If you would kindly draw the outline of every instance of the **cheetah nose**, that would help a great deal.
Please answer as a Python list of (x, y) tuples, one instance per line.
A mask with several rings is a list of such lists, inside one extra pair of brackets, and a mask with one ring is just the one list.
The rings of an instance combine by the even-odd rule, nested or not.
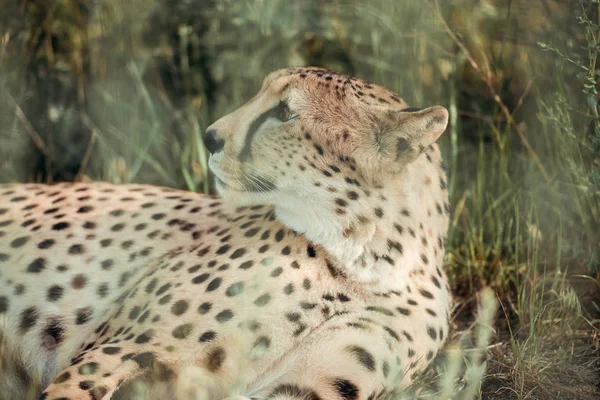
[(207, 150), (212, 154), (222, 151), (224, 146), (224, 140), (219, 137), (215, 129), (208, 129), (205, 133), (203, 139), (204, 144)]

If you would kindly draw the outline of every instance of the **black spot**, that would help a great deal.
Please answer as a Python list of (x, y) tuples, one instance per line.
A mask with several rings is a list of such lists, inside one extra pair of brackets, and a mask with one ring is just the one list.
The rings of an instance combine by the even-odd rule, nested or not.
[(271, 298), (270, 294), (266, 293), (258, 297), (254, 302), (254, 304), (260, 307), (261, 307), (267, 304), (271, 299)]
[(224, 245), (217, 249), (216, 254), (224, 254), (230, 250), (231, 246), (227, 245)]
[(191, 282), (195, 284), (200, 284), (206, 281), (210, 276), (211, 275), (207, 273), (203, 273), (193, 278)]
[(13, 248), (17, 248), (21, 247), (28, 242), (29, 238), (27, 237), (21, 237), (14, 239), (10, 244), (10, 246)]
[(86, 286), (87, 280), (86, 276), (82, 274), (77, 274), (72, 280), (71, 284), (74, 289), (81, 289)]
[(147, 320), (150, 315), (150, 310), (146, 310), (140, 317), (137, 321), (137, 322), (141, 324), (143, 323)]
[(396, 309), (400, 314), (408, 316), (409, 314), (410, 316), (410, 310), (408, 308), (398, 307)]
[(203, 315), (209, 312), (212, 308), (212, 303), (206, 302), (204, 303), (202, 303), (198, 308), (198, 310), (199, 314)]
[(244, 289), (244, 283), (242, 282), (236, 282), (238, 283), (233, 284), (228, 287), (226, 291), (226, 295), (229, 297), (233, 297), (238, 295), (239, 294), (243, 293)]
[(217, 335), (217, 333), (213, 331), (207, 331), (202, 334), (199, 339), (199, 342), (206, 343), (204, 342), (209, 342), (215, 339)]
[(140, 367), (144, 369), (150, 367), (152, 364), (155, 358), (154, 354), (150, 352), (145, 352), (133, 356), (133, 357), (130, 358), (137, 363)]
[(260, 228), (252, 228), (245, 232), (245, 236), (248, 237), (252, 237), (256, 235), (260, 230)]
[(231, 310), (227, 309), (225, 309), (217, 314), (215, 317), (216, 320), (221, 323), (226, 322), (232, 319), (233, 315), (233, 313)]
[[(60, 344), (63, 340), (64, 336), (64, 332), (65, 330), (60, 320), (58, 319), (51, 319), (48, 323), (44, 329), (43, 334), (51, 337), (55, 340), (56, 344)], [(51, 350), (53, 349), (48, 349)]]
[(55, 244), (55, 240), (51, 239), (46, 239), (39, 243), (38, 246), (39, 249), (47, 249), (51, 247)]
[(173, 297), (169, 294), (168, 294), (159, 299), (159, 304), (162, 305), (169, 303), (172, 298)]
[(117, 354), (121, 351), (121, 347), (109, 346), (107, 347), (102, 348), (102, 352), (105, 354), (112, 355)]
[(207, 287), (206, 291), (209, 292), (213, 291), (219, 288), (222, 282), (222, 278), (216, 277), (218, 278), (213, 279), (207, 286)]
[(421, 288), (420, 292), (422, 296), (429, 299), (433, 299), (434, 297), (432, 293), (426, 290), (422, 289)]
[(392, 329), (386, 326), (384, 326), (383, 329), (391, 336), (397, 341), (400, 341), (400, 339), (397, 333)]
[(307, 248), (307, 252), (308, 256), (312, 258), (316, 257), (316, 252), (314, 248), (314, 247), (309, 245)]
[(83, 245), (79, 244), (75, 244), (71, 246), (70, 247), (68, 250), (68, 254), (73, 255), (83, 254), (84, 249)]
[(294, 292), (294, 287), (292, 283), (286, 285), (283, 290), (286, 295), (289, 295)]
[(81, 325), (87, 323), (90, 319), (93, 313), (93, 311), (92, 307), (83, 307), (85, 308), (81, 308), (76, 311), (76, 323), (77, 325)]
[(97, 225), (96, 224), (96, 223), (87, 221), (83, 224), (83, 228), (86, 229), (95, 229)]
[(9, 303), (8, 300), (9, 299), (5, 296), (0, 296), (0, 314), (5, 313), (7, 312)]
[(309, 290), (311, 287), (311, 281), (307, 278), (306, 277), (303, 281), (303, 287), (305, 290)]
[(374, 358), (368, 351), (361, 347), (357, 346), (350, 346), (346, 349), (353, 354), (353, 355), (358, 361), (361, 364), (370, 371), (375, 371), (375, 362)]
[(230, 257), (231, 259), (235, 259), (241, 257), (245, 254), (246, 250), (243, 248), (239, 248), (232, 253)]
[(254, 348), (261, 347), (265, 349), (267, 349), (270, 347), (271, 341), (269, 337), (264, 336), (260, 336), (255, 342), (253, 346)]
[(94, 381), (88, 380), (84, 380), (86, 381), (81, 381), (78, 386), (82, 390), (87, 390), (91, 389), (94, 385)]
[(70, 372), (67, 371), (57, 377), (53, 382), (53, 383), (58, 384), (63, 383), (70, 379), (71, 375), (70, 376)]
[(22, 311), (20, 318), (20, 325), (19, 325), (21, 333), (24, 334), (36, 324), (38, 317), (38, 313), (36, 307), (30, 307)]
[(156, 293), (156, 296), (160, 296), (168, 290), (171, 286), (170, 282), (160, 287)]
[(185, 324), (183, 324), (176, 327), (172, 332), (172, 336), (176, 338), (177, 339), (183, 339), (187, 337), (191, 333), (193, 329), (193, 325), (189, 323)]
[(418, 112), (424, 110), (421, 108), (407, 108), (400, 110), (403, 112), (409, 112), (413, 113), (414, 112)]
[(65, 222), (61, 222), (54, 224), (52, 227), (53, 230), (62, 230), (67, 229), (70, 225), (69, 223)]
[(226, 351), (221, 347), (216, 347), (207, 355), (206, 368), (211, 372), (215, 372), (220, 369), (226, 357)]
[(109, 291), (108, 284), (106, 283), (102, 283), (102, 284), (98, 286), (97, 291), (98, 297), (99, 295), (102, 299), (103, 298), (107, 295), (108, 295), (108, 289)]
[(359, 392), (358, 387), (349, 381), (344, 379), (335, 379), (334, 386), (340, 395), (342, 399), (347, 400), (354, 400), (358, 398)]
[(429, 326), (427, 328), (427, 332), (431, 339), (435, 341), (436, 339), (437, 341), (437, 333), (435, 329), (433, 327)]
[(48, 301), (56, 301), (62, 298), (63, 293), (63, 289), (61, 286), (57, 285), (53, 285), (48, 289), (46, 297)]
[(149, 329), (144, 332), (136, 337), (135, 342), (135, 343), (140, 344), (147, 343), (151, 340), (154, 335), (155, 330), (151, 329)]
[(118, 223), (114, 225), (109, 229), (114, 232), (118, 232), (122, 230), (125, 226), (125, 224), (123, 223)]
[(393, 316), (393, 312), (386, 308), (377, 306), (369, 306), (365, 308), (368, 311), (372, 311), (380, 313), (387, 316)]
[(39, 273), (46, 268), (46, 260), (43, 258), (37, 258), (34, 260), (28, 265), (27, 270), (28, 273)]
[(179, 300), (173, 304), (171, 308), (171, 312), (175, 315), (179, 316), (183, 314), (188, 310), (189, 304), (187, 301), (183, 300)]

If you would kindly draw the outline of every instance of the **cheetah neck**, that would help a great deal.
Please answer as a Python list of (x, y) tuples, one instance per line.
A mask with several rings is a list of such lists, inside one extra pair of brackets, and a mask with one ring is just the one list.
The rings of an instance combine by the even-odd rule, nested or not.
[[(354, 202), (347, 201), (343, 216), (333, 211), (341, 196), (321, 200), (316, 194), (307, 193), (306, 198), (296, 197), (276, 207), (276, 215), (279, 220), (325, 250), (337, 265), (349, 278), (365, 283), (373, 284), (379, 289), (393, 290), (411, 274), (433, 270), (441, 260), (442, 251), (434, 246), (445, 236), (446, 218), (434, 214), (437, 206), (444, 199), (430, 200), (430, 192), (419, 187), (418, 183), (422, 185), (423, 165), (412, 165), (383, 188), (364, 191), (356, 190), (358, 197)], [(346, 193), (348, 187), (338, 187), (335, 193)], [(307, 207), (305, 202), (309, 199), (312, 205)]]

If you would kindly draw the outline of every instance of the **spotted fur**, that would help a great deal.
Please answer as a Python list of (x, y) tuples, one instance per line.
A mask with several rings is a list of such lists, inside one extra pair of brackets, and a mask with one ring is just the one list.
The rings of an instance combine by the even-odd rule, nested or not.
[(0, 185), (0, 391), (9, 398), (23, 398), (26, 392), (41, 393), (41, 399), (93, 399), (126, 398), (134, 382), (142, 380), (167, 389), (169, 396), (152, 391), (156, 398), (189, 398), (190, 393), (216, 399), (232, 395), (258, 399), (380, 399), (399, 386), (407, 386), (428, 364), (447, 338), (450, 296), (442, 266), (450, 208), (440, 152), (435, 142), (445, 129), (448, 115), (444, 108), (410, 109), (402, 99), (380, 86), (322, 69), (285, 69), (269, 74), (256, 97), (212, 125), (206, 132), (205, 141), (221, 198), (146, 185), (114, 185), (105, 183), (44, 185), (22, 184)]

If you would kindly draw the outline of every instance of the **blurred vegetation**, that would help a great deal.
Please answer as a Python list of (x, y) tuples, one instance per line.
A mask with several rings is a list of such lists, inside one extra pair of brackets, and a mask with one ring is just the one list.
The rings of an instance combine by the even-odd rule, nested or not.
[[(600, 120), (597, 90), (600, 78), (600, 14), (597, 0), (454, 0), (450, 1), (370, 0), (245, 0), (56, 0), (52, 1), (0, 0), (0, 182), (97, 180), (150, 183), (203, 192), (212, 190), (200, 135), (211, 122), (242, 104), (255, 93), (265, 75), (276, 68), (313, 64), (370, 80), (396, 91), (413, 106), (444, 105), (451, 111), (451, 124), (440, 142), (449, 167), (449, 187), (454, 208), (446, 263), (457, 299), (453, 320), (454, 338), (462, 350), (441, 355), (415, 392), (425, 398), (472, 398), (473, 393), (485, 398), (596, 398), (600, 393), (600, 271)], [(494, 290), (498, 302), (488, 346), (472, 321), (483, 287)], [(468, 356), (475, 347), (481, 349), (476, 358)]]

